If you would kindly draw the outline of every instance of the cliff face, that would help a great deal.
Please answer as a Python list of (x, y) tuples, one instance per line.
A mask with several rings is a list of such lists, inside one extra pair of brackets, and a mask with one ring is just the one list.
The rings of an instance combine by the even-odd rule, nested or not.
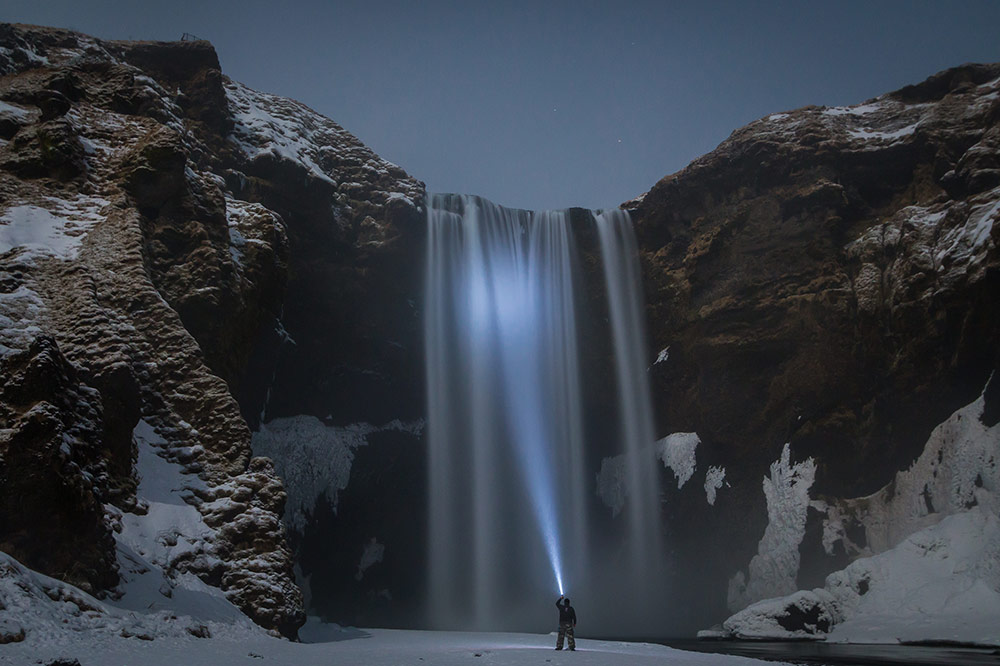
[[(0, 547), (29, 566), (99, 594), (125, 594), (122, 524), (143, 520), (152, 505), (136, 493), (136, 432), (151, 427), (153, 448), (185, 473), (183, 500), (199, 511), (198, 530), (169, 537), (186, 545), (152, 561), (169, 579), (188, 572), (217, 587), (257, 623), (292, 636), (305, 617), (281, 518), (287, 496), (268, 459), (252, 457), (251, 433), (237, 397), (255, 428), (279, 360), (293, 364), (312, 381), (282, 399), (297, 406), (314, 397), (316, 359), (332, 367), (365, 356), (367, 318), (350, 311), (364, 300), (362, 279), (392, 265), (418, 215), (423, 186), (378, 158), (342, 129), (299, 104), (250, 90), (222, 76), (215, 52), (207, 42), (104, 42), (64, 30), (5, 24), (0, 27), (0, 294), (3, 391), (0, 401), (0, 476), (4, 480)], [(280, 318), (282, 310), (299, 339), (291, 342)], [(324, 403), (310, 412), (329, 414)]]
[[(854, 107), (801, 109), (772, 115), (737, 131), (711, 153), (656, 184), (646, 195), (626, 204), (636, 220), (645, 273), (653, 358), (663, 349), (651, 370), (658, 416), (665, 431), (695, 431), (700, 435), (699, 466), (725, 467), (725, 481), (712, 508), (698, 488), (670, 495), (667, 510), (680, 566), (704, 572), (694, 585), (717, 585), (749, 561), (768, 521), (760, 485), (788, 442), (792, 460), (812, 460), (811, 497), (848, 498), (875, 492), (918, 458), (933, 428), (979, 395), (998, 365), (1000, 266), (998, 215), (1000, 192), (1000, 65), (967, 65)], [(805, 536), (793, 544), (792, 583), (812, 586), (858, 553), (820, 547), (826, 513), (802, 508)], [(728, 594), (733, 611), (760, 597), (737, 583)], [(793, 476), (807, 471), (788, 463), (783, 467)]]

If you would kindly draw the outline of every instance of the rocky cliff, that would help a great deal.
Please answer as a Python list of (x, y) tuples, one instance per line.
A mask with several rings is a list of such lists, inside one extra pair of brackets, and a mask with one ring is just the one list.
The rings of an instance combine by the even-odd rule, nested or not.
[[(853, 107), (812, 107), (774, 114), (736, 131), (714, 151), (656, 184), (646, 195), (626, 204), (636, 220), (645, 271), (653, 364), (651, 368), (657, 414), (664, 430), (696, 431), (702, 440), (697, 457), (701, 469), (725, 470), (715, 505), (709, 507), (699, 483), (671, 495), (666, 508), (679, 565), (696, 573), (691, 590), (717, 590), (709, 596), (720, 604), (728, 595), (718, 584), (742, 570), (728, 588), (729, 609), (817, 584), (878, 540), (862, 519), (843, 521), (856, 543), (831, 537), (831, 512), (809, 499), (863, 497), (887, 485), (920, 456), (933, 429), (979, 396), (1000, 363), (1000, 269), (998, 213), (1000, 197), (1000, 65), (966, 65)], [(745, 573), (750, 558), (773, 547), (789, 555), (769, 562), (774, 571)], [(788, 522), (790, 543), (778, 544), (775, 520)], [(940, 504), (929, 503), (917, 513), (945, 516)]]
[[(254, 92), (224, 77), (210, 43), (105, 42), (64, 30), (5, 24), (0, 29), (0, 343), (3, 383), (0, 440), (0, 548), (30, 567), (99, 594), (125, 594), (122, 525), (155, 509), (137, 492), (136, 433), (148, 426), (154, 451), (183, 470), (184, 502), (198, 509), (197, 529), (153, 536), (167, 549), (144, 554), (171, 580), (194, 573), (265, 627), (293, 636), (305, 615), (282, 520), (286, 495), (269, 459), (253, 457), (248, 419), (256, 427), (278, 358), (308, 369), (310, 356), (349, 366), (351, 358), (364, 358), (368, 317), (355, 316), (361, 279), (392, 263), (422, 199), (422, 185), (381, 160), (339, 127), (296, 102)], [(291, 341), (280, 316), (291, 326), (314, 330)], [(282, 353), (283, 339), (303, 353)], [(311, 384), (295, 395), (313, 395)]]

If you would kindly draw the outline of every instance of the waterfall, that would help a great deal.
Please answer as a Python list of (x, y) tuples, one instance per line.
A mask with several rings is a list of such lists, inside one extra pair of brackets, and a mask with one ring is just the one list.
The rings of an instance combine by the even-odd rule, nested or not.
[[(438, 627), (492, 629), (511, 627), (522, 609), (539, 607), (540, 599), (556, 597), (565, 585), (591, 580), (595, 539), (592, 531), (596, 462), (587, 458), (578, 334), (578, 259), (568, 211), (534, 212), (504, 208), (474, 196), (434, 195), (429, 199), (425, 331), (427, 369), (430, 513), (428, 590), (431, 616)], [(653, 459), (643, 460), (654, 442), (644, 364), (646, 354), (635, 247), (627, 214), (619, 211), (596, 216), (606, 271), (622, 417), (622, 438), (631, 484), (628, 541), (632, 555), (625, 577), (637, 582), (655, 557), (657, 500)]]
[(625, 465), (629, 494), (640, 501), (632, 502), (627, 518), (629, 522), (629, 548), (633, 566), (647, 574), (651, 580), (659, 576), (660, 529), (657, 517), (659, 493), (656, 470), (650, 462), (649, 449), (655, 437), (647, 369), (644, 308), (637, 247), (630, 219), (626, 211), (616, 209), (597, 213), (596, 220), (601, 248), (610, 315), (618, 391), (622, 440), (625, 446)]

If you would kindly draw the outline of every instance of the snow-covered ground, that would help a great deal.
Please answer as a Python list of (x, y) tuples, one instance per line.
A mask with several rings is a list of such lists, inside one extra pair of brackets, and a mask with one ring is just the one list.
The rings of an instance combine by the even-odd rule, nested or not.
[(567, 664), (586, 666), (645, 665), (696, 666), (746, 666), (777, 663), (741, 657), (683, 651), (654, 644), (578, 639), (576, 652), (554, 651), (555, 635), (500, 633), (473, 633), (341, 628), (312, 620), (303, 629), (304, 642), (296, 643), (271, 637), (261, 632), (244, 631), (220, 632), (209, 638), (190, 636), (155, 637), (150, 640), (96, 632), (67, 635), (44, 642), (28, 641), (0, 646), (0, 664), (45, 664), (56, 659), (77, 659), (81, 665), (121, 666), (140, 664), (144, 666), (226, 666), (240, 664), (294, 664), (298, 666), (396, 666), (404, 664), (446, 666), (473, 664), (510, 665)]
[[(553, 634), (473, 633), (344, 628), (312, 618), (300, 632), (302, 643), (276, 638), (251, 622), (222, 597), (205, 594), (199, 598), (191, 594), (166, 596), (146, 584), (131, 590), (130, 603), (101, 601), (76, 588), (30, 570), (5, 554), (0, 553), (0, 665), (48, 664), (56, 660), (78, 661), (81, 666), (137, 666), (224, 666), (239, 664), (294, 664), (298, 666), (359, 665), (376, 666), (433, 664), (443, 666), (489, 663), (495, 665), (547, 664), (602, 665), (622, 664), (688, 666), (746, 666), (769, 663), (750, 658), (686, 652), (658, 645), (578, 638), (576, 652), (555, 652)], [(147, 607), (136, 601), (142, 592), (157, 602)]]

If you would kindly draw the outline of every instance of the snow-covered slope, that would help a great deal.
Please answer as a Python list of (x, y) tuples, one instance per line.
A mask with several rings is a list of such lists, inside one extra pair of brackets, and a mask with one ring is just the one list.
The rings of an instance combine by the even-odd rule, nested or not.
[[(823, 544), (845, 543), (848, 552), (867, 554), (827, 577), (823, 587), (759, 601), (730, 617), (723, 625), (727, 633), (742, 638), (806, 638), (856, 642), (939, 641), (1000, 645), (996, 622), (1000, 614), (1000, 424), (984, 424), (985, 395), (956, 412), (933, 432), (921, 457), (908, 469), (899, 473), (889, 486), (869, 497), (839, 501), (814, 500), (813, 505), (827, 513)], [(863, 526), (864, 544), (849, 540), (844, 525), (850, 521)], [(790, 542), (796, 556), (801, 534)], [(783, 571), (797, 571), (797, 561)]]
[(917, 532), (892, 549), (872, 557), (858, 559), (843, 570), (829, 576), (824, 587), (758, 602), (730, 617), (723, 626), (727, 633), (739, 638), (820, 639), (836, 642), (881, 643), (936, 641), (985, 645), (1000, 645), (995, 619), (1000, 616), (1000, 518), (978, 507), (966, 512), (950, 516), (935, 525)]
[(125, 610), (96, 599), (78, 589), (29, 570), (5, 554), (0, 556), (0, 657), (0, 664), (14, 666), (74, 659), (85, 665), (130, 666), (139, 663), (149, 666), (223, 666), (253, 663), (310, 666), (396, 666), (400, 664), (429, 664), (453, 666), (479, 662), (501, 665), (567, 664), (597, 666), (620, 664), (679, 666), (750, 666), (766, 663), (753, 659), (685, 652), (658, 645), (578, 639), (576, 653), (553, 651), (554, 635), (432, 632), (342, 628), (311, 619), (302, 631), (302, 644), (272, 637), (229, 606), (231, 617), (219, 617), (220, 608), (205, 603), (187, 606), (188, 616), (168, 609), (137, 608)]

